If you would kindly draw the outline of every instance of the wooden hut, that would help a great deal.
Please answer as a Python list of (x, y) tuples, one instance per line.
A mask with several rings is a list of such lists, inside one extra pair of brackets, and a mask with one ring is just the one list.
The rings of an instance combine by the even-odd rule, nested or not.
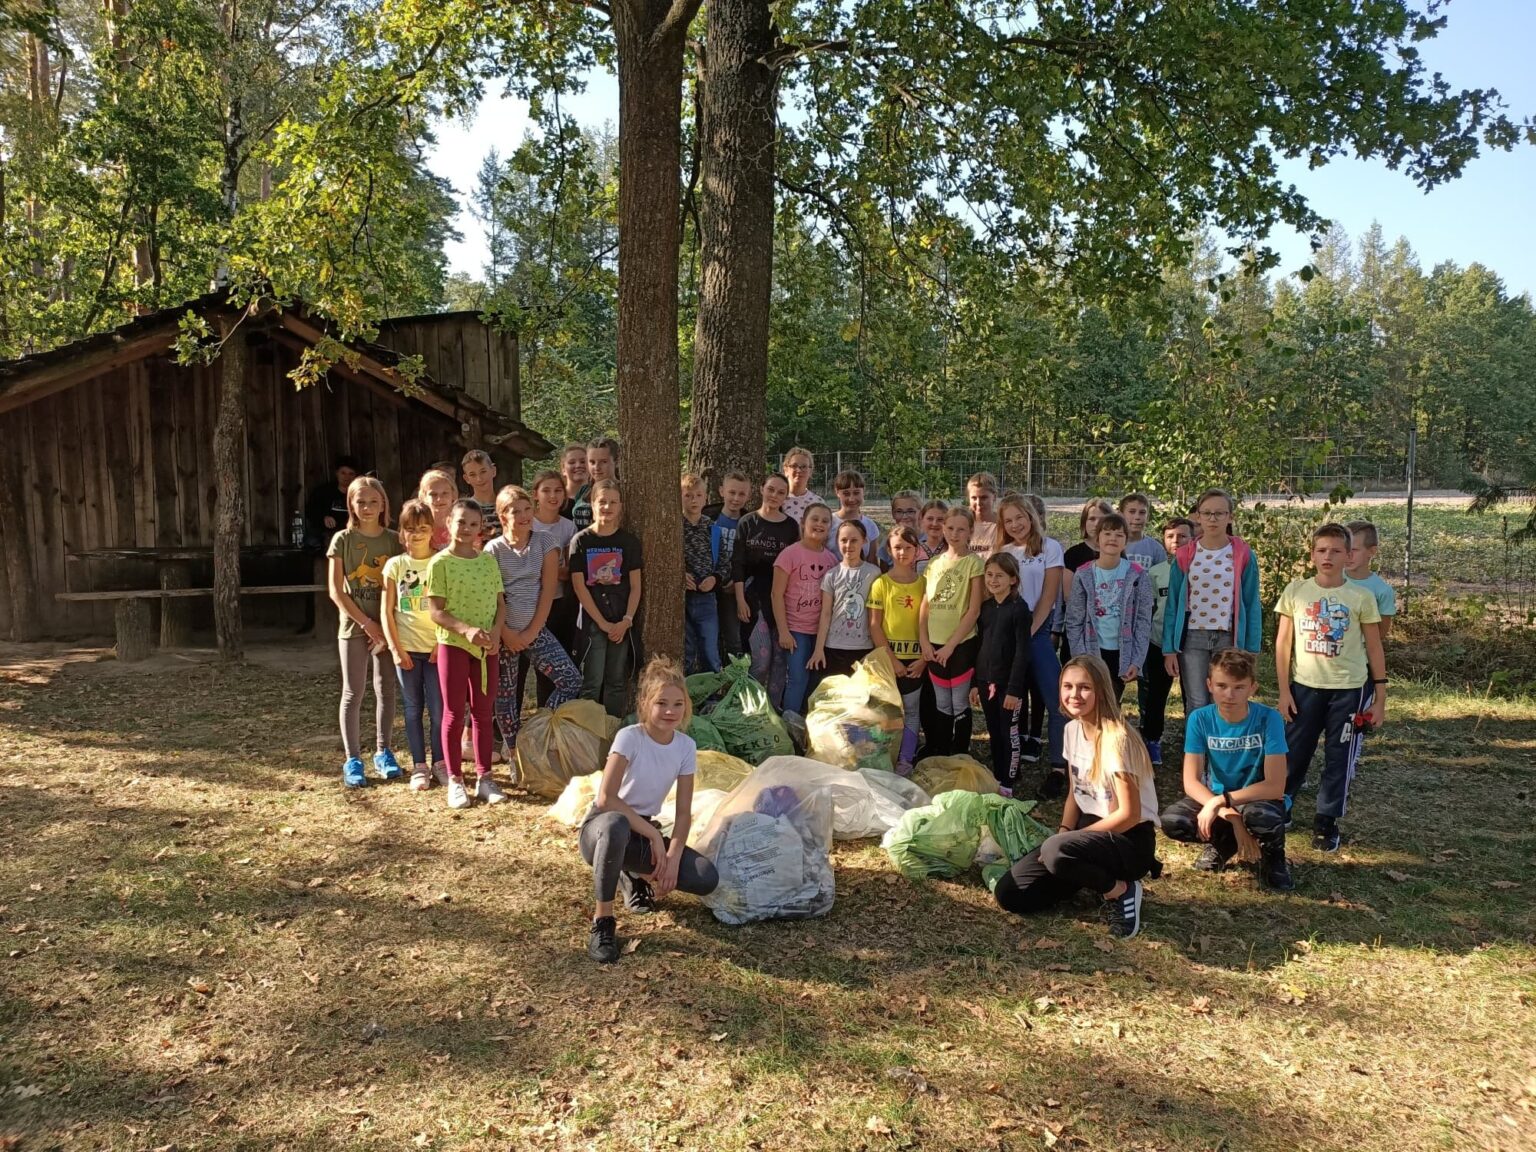
[[(79, 594), (166, 586), (165, 557), (186, 559), (172, 581), (207, 586), (215, 534), (214, 427), (220, 389), (221, 365), (181, 364), (173, 356), (180, 322), (189, 310), (214, 318), (226, 301), (218, 293), (133, 320), (112, 331), (0, 365), (0, 637), (61, 639), (113, 630), (113, 599), (76, 599)], [(415, 317), (386, 323), (376, 344), (355, 344), (319, 386), (297, 389), (289, 376), (303, 352), (326, 337), (322, 325), (298, 307), (242, 320), (235, 338), (246, 341), (242, 583), (277, 590), (314, 581), (314, 557), (293, 546), (291, 526), (311, 487), (330, 478), (336, 456), (347, 453), (384, 483), (395, 509), (430, 462), (459, 459), (470, 447), (491, 451), (504, 481), (520, 477), (520, 459), (547, 457), (553, 446), (519, 421), (516, 337), (489, 329), (473, 312)], [(242, 597), (242, 611), (253, 624), (299, 623), (306, 609), (300, 596)], [(423, 354), (428, 375), (407, 393), (394, 367), (404, 355)], [(206, 623), (211, 606), (194, 597), (185, 606)]]

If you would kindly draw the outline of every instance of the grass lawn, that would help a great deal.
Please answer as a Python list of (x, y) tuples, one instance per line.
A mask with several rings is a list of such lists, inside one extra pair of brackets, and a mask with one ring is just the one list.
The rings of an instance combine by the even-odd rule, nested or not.
[[(1142, 936), (1114, 942), (1088, 906), (1027, 922), (998, 912), (977, 880), (915, 884), (899, 878), (872, 842), (837, 850), (837, 904), (826, 920), (726, 928), (688, 897), (652, 919), (620, 918), (637, 950), (600, 971), (584, 955), (591, 882), (570, 832), (541, 818), (545, 803), (519, 798), (501, 809), (448, 813), (440, 791), (418, 796), (395, 784), (347, 794), (338, 782), (334, 677), (325, 648), (228, 671), (167, 657), (145, 664), (25, 662), (37, 651), (11, 648), (0, 659), (0, 837), (11, 862), (0, 876), (0, 1148), (382, 1148), (1019, 1149), (1512, 1149), (1536, 1147), (1536, 833), (1536, 701), (1472, 697), (1394, 683), (1391, 727), (1369, 746), (1341, 854), (1325, 859), (1292, 834), (1298, 893), (1272, 897), (1245, 871), (1198, 877), (1190, 850), (1164, 842), (1165, 878), (1150, 885)], [(1162, 771), (1160, 798), (1177, 795), (1175, 773)]]

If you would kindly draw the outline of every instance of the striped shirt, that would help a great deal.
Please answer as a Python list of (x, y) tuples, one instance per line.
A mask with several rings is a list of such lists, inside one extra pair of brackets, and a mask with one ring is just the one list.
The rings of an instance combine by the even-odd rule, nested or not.
[(506, 605), (506, 627), (515, 630), (526, 629), (531, 622), (537, 609), (542, 589), (542, 568), (545, 556), (559, 547), (553, 533), (531, 532), (528, 543), (519, 551), (506, 536), (498, 537), (485, 547), (485, 552), (495, 558), (501, 573)]

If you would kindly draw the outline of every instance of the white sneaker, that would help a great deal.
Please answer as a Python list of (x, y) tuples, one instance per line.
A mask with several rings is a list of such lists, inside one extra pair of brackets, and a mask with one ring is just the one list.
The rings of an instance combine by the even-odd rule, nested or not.
[(451, 778), (448, 784), (447, 799), (447, 808), (456, 810), (469, 808), (472, 803), (462, 778)]
[(491, 776), (489, 774), (479, 776), (474, 797), (483, 803), (493, 805), (505, 802), (507, 798), (504, 792)]
[(414, 766), (410, 779), (410, 790), (415, 791), (424, 791), (430, 789), (433, 785), (433, 777), (429, 766), (419, 764)]
[(435, 761), (432, 766), (432, 775), (438, 785), (445, 787), (448, 785), (450, 779), (445, 761)]

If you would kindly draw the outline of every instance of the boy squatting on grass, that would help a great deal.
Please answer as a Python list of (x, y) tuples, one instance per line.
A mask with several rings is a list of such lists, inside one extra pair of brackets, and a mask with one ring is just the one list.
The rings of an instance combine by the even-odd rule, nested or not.
[(1186, 795), (1161, 814), (1163, 834), (1181, 842), (1206, 844), (1194, 868), (1212, 873), (1221, 870), (1238, 851), (1238, 822), (1258, 842), (1261, 852), (1260, 873), (1266, 884), (1277, 891), (1290, 891), (1295, 887), (1285, 855), (1285, 789), (1287, 744), (1283, 719), (1275, 709), (1250, 700), (1257, 687), (1255, 655), (1232, 648), (1217, 651), (1210, 660), (1207, 685), (1214, 703), (1195, 710), (1186, 721), (1183, 783)]
[(1387, 677), (1380, 628), (1381, 617), (1375, 596), (1366, 588), (1348, 581), (1343, 570), (1352, 545), (1349, 529), (1331, 522), (1313, 532), (1312, 559), (1316, 575), (1290, 582), (1275, 608), (1279, 618), (1275, 647), (1279, 711), (1287, 722), (1288, 766), (1285, 803), (1289, 814), (1304, 782), (1320, 736), (1324, 741), (1324, 769), (1319, 782), (1313, 844), (1320, 852), (1336, 852), (1340, 843), (1338, 821), (1346, 812), (1348, 793), (1366, 726), (1378, 727), (1385, 719)]

